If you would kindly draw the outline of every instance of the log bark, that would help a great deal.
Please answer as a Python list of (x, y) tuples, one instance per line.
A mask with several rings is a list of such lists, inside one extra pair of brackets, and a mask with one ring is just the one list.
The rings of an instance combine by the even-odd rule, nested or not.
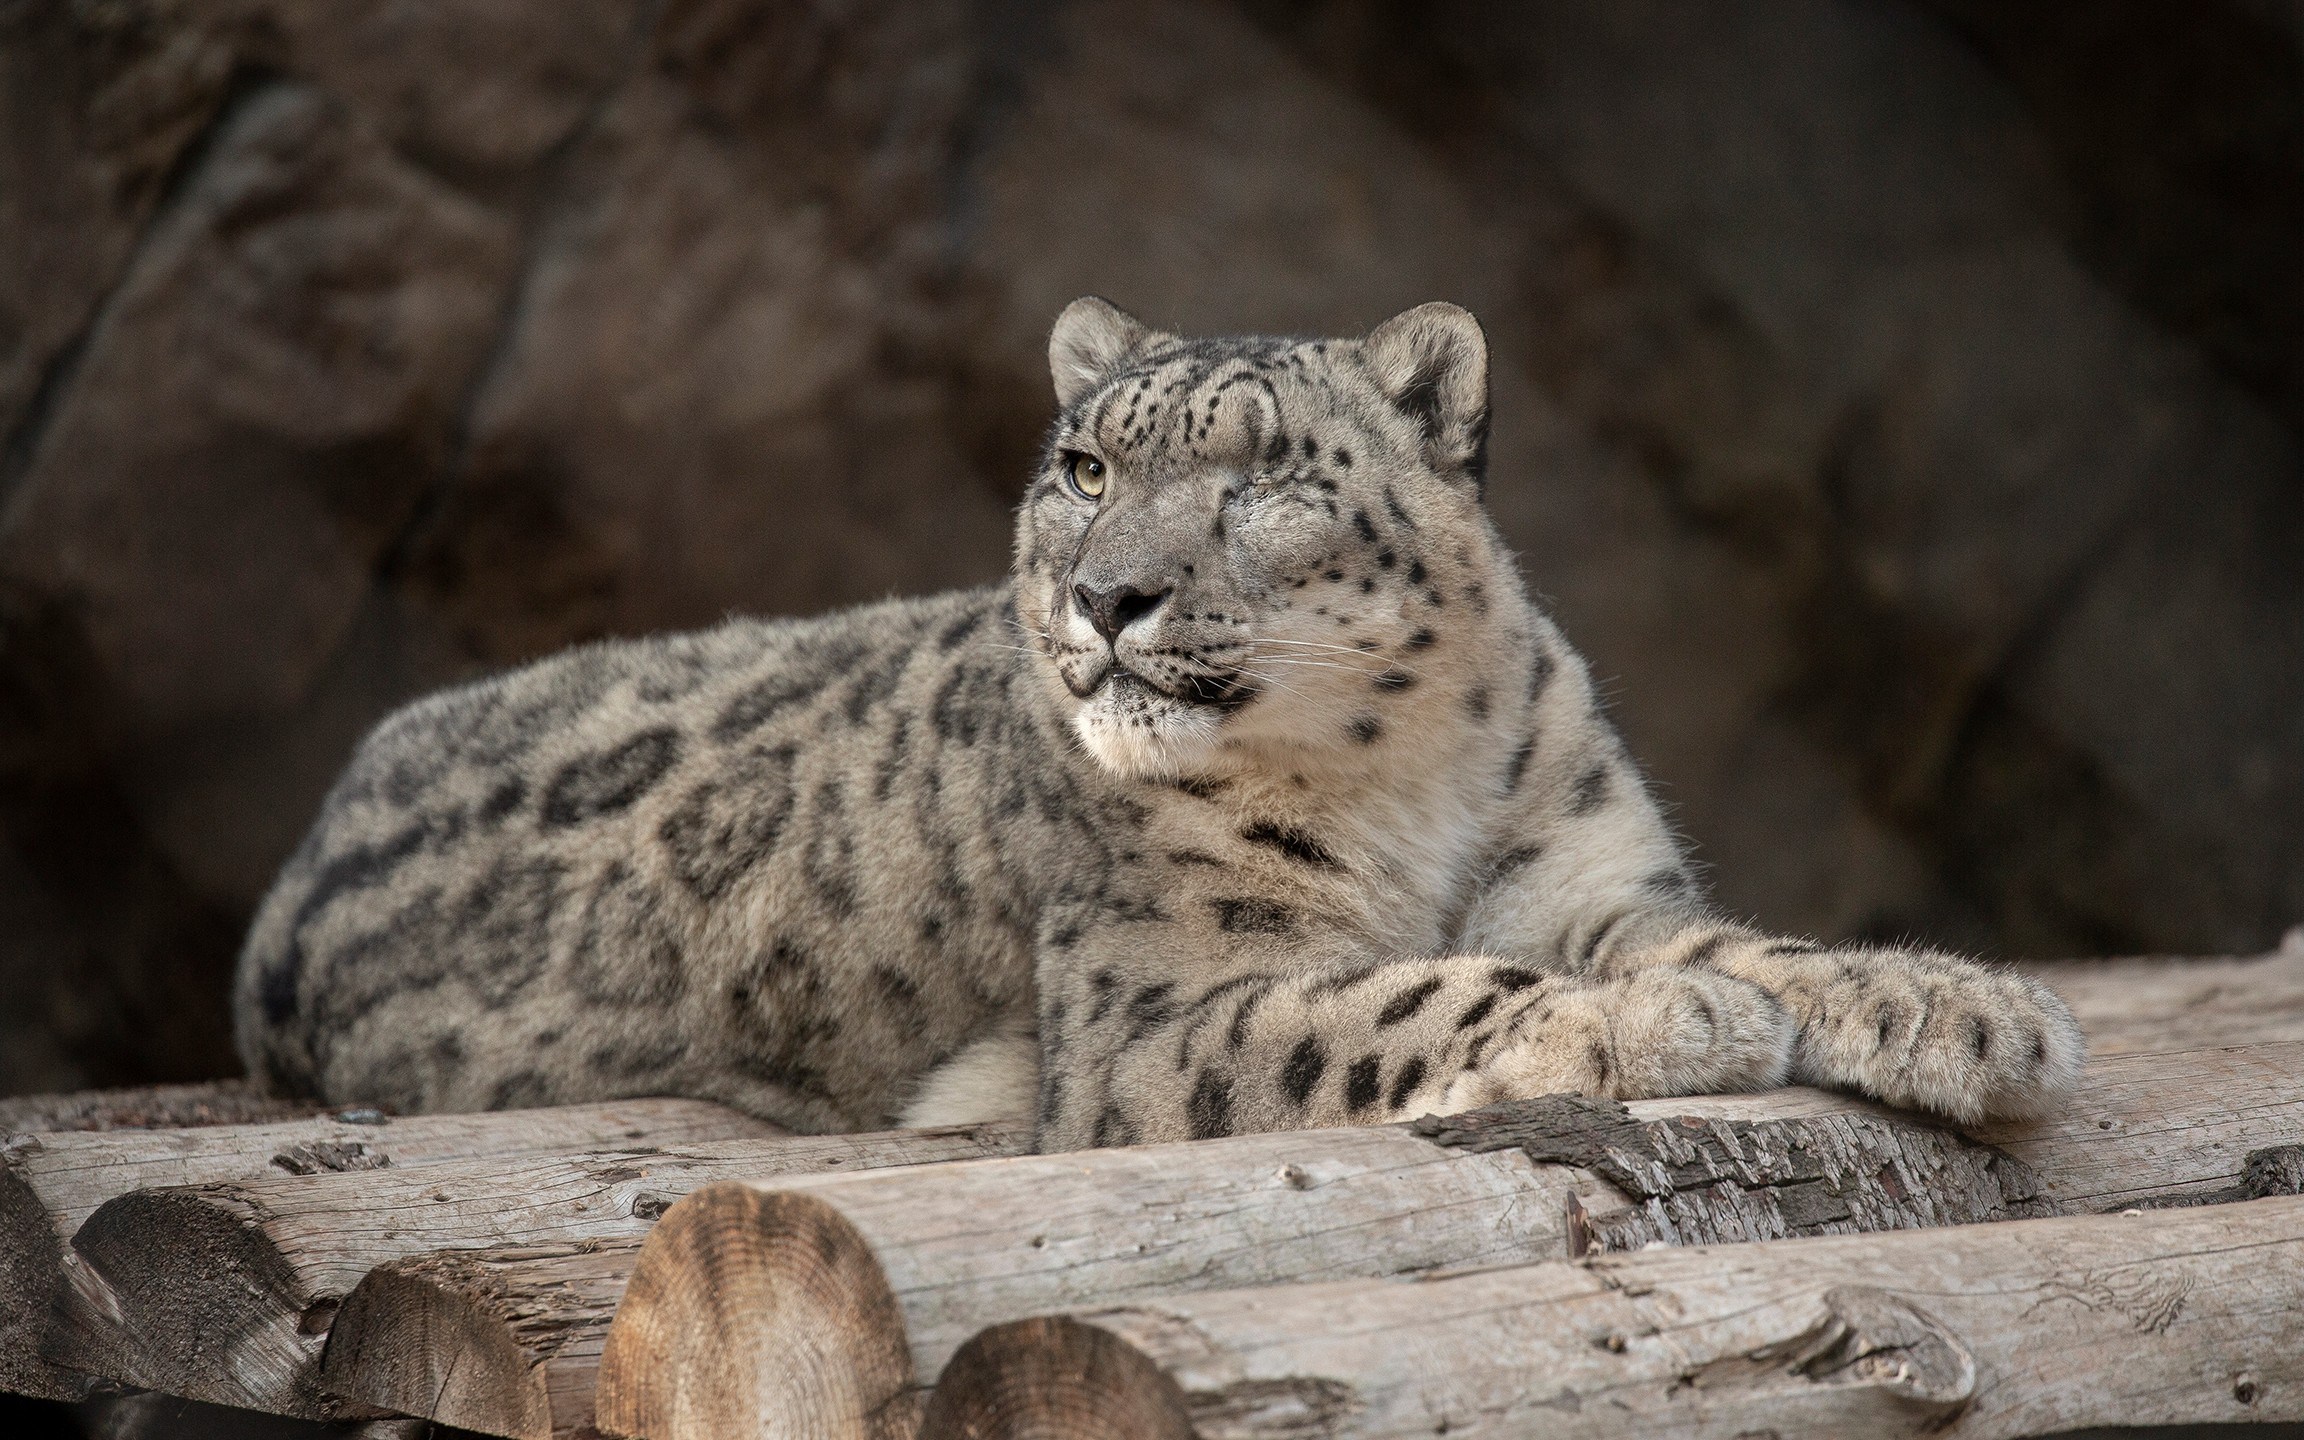
[[(640, 1099), (609, 1104), (487, 1114), (391, 1118), (371, 1109), (346, 1109), (323, 1117), (254, 1125), (229, 1124), (193, 1129), (112, 1129), (12, 1135), (0, 1143), (0, 1389), (68, 1400), (86, 1394), (87, 1378), (43, 1362), (40, 1353), (52, 1311), (62, 1298), (70, 1237), (103, 1202), (141, 1188), (231, 1181), (263, 1176), (369, 1171), (460, 1159), (614, 1146), (674, 1145), (781, 1134), (780, 1128), (721, 1106), (690, 1100)], [(125, 1111), (113, 1106), (81, 1109), (78, 1117), (137, 1115), (182, 1118), (195, 1107), (173, 1102)], [(65, 1110), (48, 1106), (41, 1118), (64, 1118)]]
[(2085, 1029), (2093, 1055), (2162, 1052), (2202, 1047), (2304, 1041), (2304, 925), (2290, 931), (2279, 949), (2263, 956), (2188, 959), (2152, 957), (2026, 963), (2015, 967), (2050, 985), (2066, 1000)]
[(1573, 1432), (1590, 1437), (1931, 1435), (2001, 1440), (2086, 1426), (2304, 1420), (2304, 1197), (2175, 1210), (2022, 1221), (1935, 1231), (1606, 1255), (1406, 1284), (1360, 1281), (1206, 1293), (1002, 1323), (962, 1347), (929, 1405), (921, 1440), (1147, 1436), (1228, 1440)]
[[(1895, 1230), (2233, 1196), (2284, 1183), (2277, 1147), (2304, 1133), (2304, 1044), (2099, 1061), (2068, 1117), (1976, 1142), (1865, 1103), (1806, 1090), (1633, 1104), (1553, 1097), (1410, 1126), (1302, 1132), (1011, 1160), (867, 1177), (712, 1186), (676, 1206), (644, 1244), (598, 1363), (597, 1424), (605, 1432), (663, 1439), (776, 1433), (871, 1435), (908, 1409), (961, 1343), (985, 1325), (1072, 1306), (1316, 1279), (1438, 1273), (1642, 1247)], [(829, 1276), (846, 1276), (871, 1293), (845, 1294)], [(771, 1244), (764, 1236), (803, 1235), (810, 1244)], [(872, 1299), (882, 1286), (896, 1299), (891, 1312)]]
[(142, 1190), (105, 1202), (73, 1237), (59, 1322), (48, 1335), (47, 1358), (70, 1369), (149, 1390), (302, 1418), (335, 1419), (358, 1413), (315, 1383), (323, 1347), (341, 1301), (372, 1268), (431, 1251), (516, 1246), (572, 1246), (642, 1235), (678, 1197), (731, 1175), (809, 1174), (1016, 1153), (1026, 1138), (1015, 1126), (975, 1126), (861, 1135), (799, 1136), (634, 1151), (477, 1161)]

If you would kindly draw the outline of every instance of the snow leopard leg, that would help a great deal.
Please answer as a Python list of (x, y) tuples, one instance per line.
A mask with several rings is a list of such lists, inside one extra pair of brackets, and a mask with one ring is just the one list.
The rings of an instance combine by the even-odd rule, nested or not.
[(1792, 1043), (1791, 1019), (1761, 988), (1718, 971), (1658, 969), (1600, 981), (1553, 974), (1496, 956), (1452, 955), (1319, 964), (1235, 963), (1218, 979), (1188, 988), (1158, 977), (1176, 970), (1094, 959), (1079, 972), (1087, 982), (1042, 998), (1042, 1033), (1059, 1035), (1041, 1084), (1040, 1146), (1058, 1149), (1335, 1125), (1380, 1123), (1510, 1098), (1566, 1091), (1630, 1098), (1697, 1091), (1750, 1090), (1782, 1083)]
[[(1792, 1034), (1788, 1077), (1796, 1082), (1854, 1090), (1896, 1105), (1928, 1110), (1964, 1122), (2039, 1115), (2076, 1082), (2085, 1053), (2085, 1039), (2062, 1001), (2035, 980), (1942, 952), (1914, 946), (1834, 945), (1767, 935), (1691, 907), (1644, 911), (1621, 905), (1572, 913), (1541, 953), (1565, 958), (1563, 968), (1596, 984), (1619, 985), (1647, 978), (1723, 978), (1757, 989), (1787, 1014)], [(1627, 993), (1616, 1024), (1626, 1033), (1659, 1033)], [(1711, 1088), (1701, 1062), (1665, 1090)], [(1538, 1062), (1509, 1057), (1495, 1061), (1506, 1070)]]

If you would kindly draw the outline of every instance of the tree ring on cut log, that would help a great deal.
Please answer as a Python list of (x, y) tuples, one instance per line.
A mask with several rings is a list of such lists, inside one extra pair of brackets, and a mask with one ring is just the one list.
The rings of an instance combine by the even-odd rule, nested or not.
[(1057, 1315), (1006, 1323), (982, 1330), (959, 1349), (945, 1369), (928, 1404), (918, 1440), (998, 1440), (1002, 1437), (1061, 1440), (1127, 1436), (1134, 1440), (1194, 1440), (1196, 1434), (1183, 1392), (1161, 1368), (1134, 1346), (1100, 1327)]
[[(548, 1392), (509, 1332), (487, 1305), (486, 1277), (455, 1254), (421, 1257), (414, 1266), (380, 1266), (370, 1271), (345, 1302), (330, 1333), (321, 1368), (321, 1384), (351, 1400), (384, 1409), (410, 1409), (421, 1396), (425, 1413), (434, 1418), (452, 1415), (455, 1426), (493, 1435), (549, 1440), (553, 1430)], [(390, 1316), (396, 1324), (372, 1323), (371, 1316)]]
[(724, 1182), (704, 1187), (670, 1208), (644, 1244), (602, 1350), (596, 1397), (596, 1426), (606, 1433), (662, 1440), (704, 1440), (744, 1434), (798, 1434), (866, 1440), (912, 1440), (917, 1413), (908, 1340), (901, 1310), (868, 1243), (834, 1207), (807, 1195)]

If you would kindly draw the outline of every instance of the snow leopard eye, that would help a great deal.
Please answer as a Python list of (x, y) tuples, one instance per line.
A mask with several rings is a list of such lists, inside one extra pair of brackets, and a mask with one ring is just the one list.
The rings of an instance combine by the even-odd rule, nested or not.
[(1103, 462), (1091, 455), (1074, 452), (1067, 461), (1066, 472), (1072, 486), (1083, 498), (1096, 499), (1102, 495), (1106, 484), (1107, 468)]

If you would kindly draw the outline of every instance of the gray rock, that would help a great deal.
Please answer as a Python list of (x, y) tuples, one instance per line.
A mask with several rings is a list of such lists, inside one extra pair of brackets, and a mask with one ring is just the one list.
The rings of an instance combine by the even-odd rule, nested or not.
[(411, 553), (408, 594), (469, 652), (501, 663), (589, 636), (711, 623), (729, 610), (804, 612), (895, 592), (973, 583), (999, 573), (1009, 544), (1008, 487), (979, 484), (959, 443), (950, 382), (916, 351), (951, 325), (935, 298), (941, 191), (971, 65), (950, 5), (775, 10), (728, 4), (672, 7), (648, 56), (568, 159), (563, 190), (545, 214), (513, 322), (474, 405), (468, 453)]
[(235, 56), (201, 27), (177, 22), (159, 5), (12, 4), (0, 7), (0, 219), (0, 435), (10, 443), (0, 458), (0, 498), (21, 463), (29, 410), (119, 274), (173, 166), (211, 120), (229, 87)]
[(0, 521), (0, 573), (68, 608), (113, 721), (131, 739), (294, 705), (332, 653), (447, 447), (461, 396), (492, 335), (518, 250), (504, 220), (401, 161), (336, 100), (287, 84), (256, 94), (237, 110), (115, 295)]

